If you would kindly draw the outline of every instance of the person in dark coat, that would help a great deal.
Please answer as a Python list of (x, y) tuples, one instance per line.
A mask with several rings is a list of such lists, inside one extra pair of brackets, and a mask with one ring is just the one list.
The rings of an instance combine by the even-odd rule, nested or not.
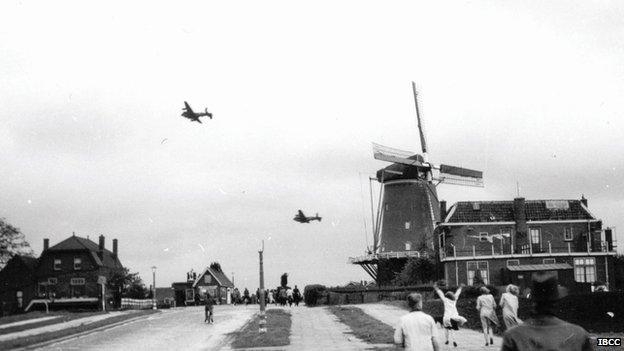
[(587, 331), (580, 326), (563, 321), (555, 316), (555, 305), (565, 292), (558, 284), (557, 277), (551, 273), (536, 273), (532, 280), (531, 299), (533, 307), (532, 318), (527, 320), (521, 325), (513, 327), (504, 333), (501, 351), (548, 350), (573, 351), (588, 351), (594, 349)]
[(203, 322), (208, 322), (209, 324), (214, 323), (213, 316), (214, 305), (214, 301), (212, 297), (209, 293), (206, 293), (206, 297), (205, 302), (206, 302), (205, 309), (205, 321)]
[(300, 301), (302, 300), (301, 294), (300, 291), (296, 285), (295, 284), (295, 288), (293, 290), (293, 297), (295, 305), (298, 306)]
[(250, 300), (250, 294), (248, 289), (246, 288), (245, 287), (243, 295), (243, 299), (246, 305), (249, 304)]

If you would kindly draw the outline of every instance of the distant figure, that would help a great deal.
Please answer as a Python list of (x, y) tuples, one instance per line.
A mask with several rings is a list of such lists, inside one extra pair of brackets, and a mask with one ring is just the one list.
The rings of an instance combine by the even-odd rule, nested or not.
[(249, 290), (246, 288), (245, 287), (243, 294), (243, 298), (245, 305), (248, 305), (250, 301), (250, 297)]
[(505, 325), (507, 330), (522, 323), (522, 321), (518, 318), (517, 313), (519, 305), (518, 298), (519, 291), (518, 287), (512, 284), (509, 284), (506, 289), (506, 292), (502, 294), (499, 305), (502, 309), (503, 321)]
[(275, 296), (275, 292), (274, 290), (270, 290), (268, 294), (269, 298), (269, 303), (274, 304), (276, 304)]
[(462, 283), (455, 293), (449, 291), (445, 294), (438, 288), (437, 284), (434, 284), (433, 288), (442, 301), (444, 305), (443, 325), (445, 329), (445, 344), (449, 344), (449, 337), (453, 342), (453, 346), (458, 347), (453, 335), (452, 330), (459, 330), (459, 326), (460, 326), (467, 322), (466, 318), (459, 315), (456, 306), (457, 300), (460, 296), (463, 285)]
[(481, 294), (477, 299), (476, 304), (476, 308), (479, 312), (484, 336), (485, 340), (485, 347), (493, 343), (493, 331), (494, 325), (499, 326), (499, 321), (495, 311), (496, 303), (494, 298), (487, 287), (484, 286), (480, 288)]
[(282, 288), (279, 291), (278, 300), (279, 298), (280, 305), (285, 306), (287, 301), (287, 294), (286, 289)]
[(437, 339), (436, 325), (432, 317), (422, 311), (422, 295), (417, 293), (412, 293), (406, 298), (411, 312), (401, 317), (398, 325), (396, 326), (394, 336), (394, 343), (402, 346), (407, 350), (414, 350), (435, 351), (439, 350), (439, 345)]
[(289, 305), (289, 307), (292, 307), (293, 301), (293, 290), (289, 288), (288, 288), (286, 292), (287, 297), (287, 301)]
[(564, 321), (555, 317), (555, 304), (562, 296), (556, 275), (545, 273), (535, 273), (532, 281), (531, 300), (533, 307), (533, 316), (523, 324), (508, 330), (504, 333), (502, 351), (544, 350), (577, 351), (593, 350), (593, 346), (590, 340), (589, 335), (582, 327)]
[(295, 288), (293, 290), (293, 297), (295, 305), (296, 306), (298, 306), (300, 301), (302, 300), (302, 297), (300, 291), (296, 285), (295, 284)]
[(203, 322), (208, 322), (209, 324), (214, 323), (213, 316), (213, 309), (214, 303), (213, 299), (209, 293), (206, 293), (206, 297), (205, 299), (206, 303), (205, 308), (205, 321)]

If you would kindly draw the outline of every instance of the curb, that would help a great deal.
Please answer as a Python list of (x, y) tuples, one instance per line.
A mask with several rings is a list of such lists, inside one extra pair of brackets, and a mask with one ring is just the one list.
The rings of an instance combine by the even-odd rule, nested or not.
[(78, 338), (84, 336), (107, 329), (113, 328), (125, 324), (132, 323), (150, 316), (153, 314), (148, 314), (146, 315), (138, 316), (114, 323), (109, 324), (102, 326), (89, 330), (82, 332), (70, 335), (65, 336), (57, 339), (50, 340), (35, 344), (13, 349), (18, 351), (29, 350), (43, 347), (48, 346), (55, 343), (66, 341), (71, 339)]

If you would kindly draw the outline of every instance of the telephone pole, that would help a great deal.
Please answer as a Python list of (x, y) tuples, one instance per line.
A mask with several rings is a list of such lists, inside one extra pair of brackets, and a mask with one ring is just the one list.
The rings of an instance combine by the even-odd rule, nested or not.
[(258, 251), (259, 255), (259, 295), (258, 297), (260, 301), (260, 312), (259, 329), (259, 333), (264, 333), (267, 331), (266, 326), (265, 303), (264, 275), (263, 266), (263, 261), (264, 241), (262, 241), (262, 248)]

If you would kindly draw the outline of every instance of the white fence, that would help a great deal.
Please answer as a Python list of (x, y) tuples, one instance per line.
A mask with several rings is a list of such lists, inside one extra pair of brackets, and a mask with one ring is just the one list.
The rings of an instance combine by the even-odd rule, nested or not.
[(138, 299), (122, 298), (121, 301), (121, 308), (124, 309), (151, 309), (153, 306), (153, 300), (151, 299)]

